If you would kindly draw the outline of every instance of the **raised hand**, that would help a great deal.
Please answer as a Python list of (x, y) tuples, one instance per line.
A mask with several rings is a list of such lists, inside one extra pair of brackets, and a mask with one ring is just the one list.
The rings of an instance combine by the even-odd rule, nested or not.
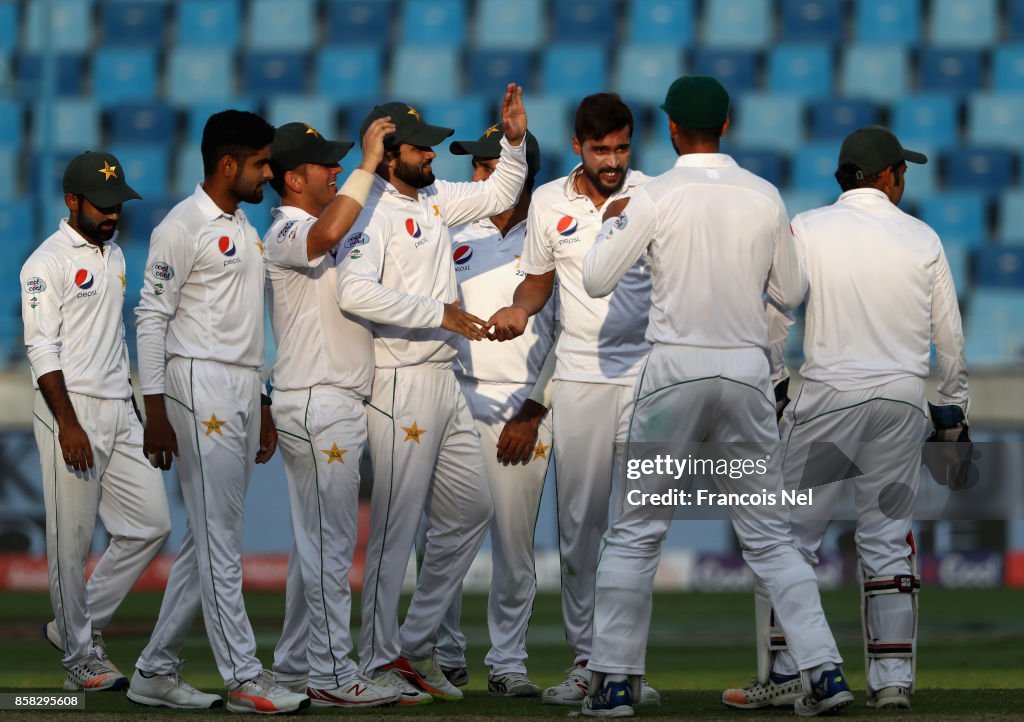
[(527, 117), (522, 98), (522, 87), (509, 82), (502, 104), (502, 124), (505, 136), (512, 145), (517, 146), (521, 143), (527, 130)]
[(396, 127), (388, 115), (371, 122), (363, 136), (361, 143), (363, 158), (359, 168), (372, 173), (383, 160), (384, 150), (383, 139), (388, 135), (395, 132)]

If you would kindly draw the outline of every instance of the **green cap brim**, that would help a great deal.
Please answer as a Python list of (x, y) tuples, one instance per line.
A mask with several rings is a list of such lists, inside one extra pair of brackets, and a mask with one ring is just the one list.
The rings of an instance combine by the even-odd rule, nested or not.
[(424, 124), (416, 126), (411, 132), (404, 135), (395, 134), (391, 135), (393, 144), (405, 143), (419, 147), (433, 147), (439, 144), (444, 140), (454, 134), (454, 129)]
[(454, 141), (450, 144), (449, 149), (452, 154), (459, 155), (470, 155), (479, 158), (496, 158), (500, 156), (501, 150), (500, 141), (494, 143), (476, 140), (477, 141)]
[(98, 208), (111, 208), (124, 202), (135, 199), (141, 200), (142, 198), (137, 192), (125, 183), (115, 186), (87, 191), (82, 193), (90, 202), (94, 206)]

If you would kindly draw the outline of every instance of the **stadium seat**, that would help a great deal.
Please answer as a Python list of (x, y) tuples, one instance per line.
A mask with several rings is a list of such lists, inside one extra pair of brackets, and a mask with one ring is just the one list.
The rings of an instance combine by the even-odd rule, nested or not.
[(615, 40), (615, 0), (553, 0), (552, 41), (559, 42), (609, 43)]
[(101, 5), (101, 25), (104, 45), (143, 45), (157, 49), (163, 44), (164, 28), (167, 21), (167, 3), (148, 0), (108, 0)]
[(18, 42), (18, 30), (20, 26), (20, 7), (18, 3), (8, 2), (10, 3), (0, 3), (0, 51), (8, 53), (16, 49)]
[(978, 50), (959, 48), (945, 48), (927, 47), (922, 50), (919, 61), (919, 86), (925, 92), (937, 91), (964, 95), (982, 87), (982, 52)]
[(869, 100), (838, 98), (827, 98), (810, 103), (811, 139), (816, 140), (841, 140), (856, 128), (880, 123), (881, 111), (877, 104)]
[[(29, 158), (27, 165), (27, 189), (31, 189), (35, 201), (42, 203), (41, 197), (49, 196), (51, 200), (49, 205), (59, 213), (66, 213), (63, 201), (62, 180), (64, 171), (71, 159), (80, 154), (84, 148), (90, 147), (81, 145), (74, 147), (66, 147), (62, 148), (52, 147), (52, 164), (47, 167), (45, 154), (39, 150), (35, 150)], [(45, 186), (45, 192), (39, 194), (40, 182)], [(54, 218), (54, 225), (60, 215)]]
[(454, 129), (456, 133), (452, 138), (465, 139), (474, 139), (493, 124), (500, 121), (500, 111), (497, 98), (486, 98), (475, 96), (463, 96), (452, 100), (424, 101), (419, 109), (429, 123)]
[(375, 43), (384, 44), (388, 41), (391, 19), (394, 14), (394, 8), (391, 0), (326, 0), (327, 18), (326, 38), (328, 42), (346, 45), (350, 43)]
[(176, 138), (178, 125), (177, 111), (161, 101), (124, 103), (113, 109), (108, 109), (106, 112), (110, 137), (124, 143), (163, 143)]
[(941, 153), (926, 146), (908, 144), (906, 145), (916, 151), (924, 153), (930, 161), (925, 164), (908, 164), (905, 179), (904, 202), (900, 204), (903, 209), (909, 212), (907, 206), (919, 204), (921, 200), (935, 193), (938, 187), (940, 165), (939, 161)]
[[(448, 149), (448, 140), (436, 148), (437, 155), (432, 162), (432, 171), (437, 178), (452, 182), (468, 182), (472, 180), (473, 166), (470, 158), (466, 156), (454, 155)], [(459, 135), (457, 130), (456, 137), (462, 138), (475, 137), (478, 133), (472, 136), (466, 135)]]
[(993, 289), (979, 288), (972, 294), (965, 323), (966, 355), (973, 369), (982, 367), (995, 368), (1003, 366), (1018, 365), (1024, 362), (1024, 339), (1020, 332), (1024, 325), (1024, 292), (1017, 289)]
[[(101, 141), (100, 110), (95, 100), (82, 98), (58, 98), (54, 108), (54, 123), (52, 144), (55, 149), (64, 150), (76, 149), (80, 152), (85, 149), (99, 148)], [(42, 101), (33, 106), (34, 148), (42, 148), (47, 142), (39, 120), (42, 116)]]
[(773, 38), (773, 18), (769, 0), (717, 0), (706, 5), (703, 33), (703, 42), (708, 47), (722, 47), (756, 49), (767, 47)]
[(315, 3), (311, 0), (250, 0), (246, 26), (247, 32), (248, 47), (253, 50), (277, 51), (294, 53), (312, 49), (317, 39), (317, 25)]
[(50, 0), (51, 13), (49, 27), (44, 25), (44, 14), (47, 3), (35, 2), (21, 3), (22, 7), (27, 8), (24, 49), (32, 52), (49, 51), (56, 51), (64, 53), (85, 53), (93, 48), (93, 24), (91, 16), (94, 3), (90, 0)]
[(891, 106), (891, 114), (890, 127), (900, 140), (909, 147), (922, 144), (941, 148), (950, 147), (956, 142), (958, 134), (957, 103), (951, 96), (930, 94), (897, 99)]
[(855, 13), (855, 26), (854, 41), (861, 43), (909, 45), (917, 43), (920, 37), (921, 17), (920, 0), (856, 0)]
[(564, 96), (577, 101), (590, 94), (601, 92), (607, 89), (607, 61), (608, 53), (604, 47), (596, 45), (572, 44), (573, 45), (555, 44), (545, 50), (541, 59), (541, 87), (545, 93)]
[(185, 142), (198, 144), (201, 139), (203, 128), (209, 116), (230, 107), (235, 109), (256, 112), (260, 109), (251, 98), (234, 98), (227, 105), (224, 100), (209, 99), (193, 102), (184, 108), (187, 116)]
[(239, 4), (234, 0), (181, 0), (176, 3), (177, 13), (176, 45), (182, 47), (206, 47), (222, 51), (234, 49), (239, 45), (241, 20)]
[[(524, 93), (524, 104), (528, 111), (530, 129), (537, 139), (545, 155), (557, 154), (570, 145), (574, 132), (572, 125), (572, 118), (576, 108), (575, 103), (570, 106), (566, 99), (561, 96), (528, 95)], [(551, 169), (550, 163), (546, 168)]]
[(991, 194), (995, 194), (1012, 185), (1015, 181), (1015, 161), (1012, 151), (1006, 148), (996, 147), (971, 146), (956, 148), (946, 153), (944, 158), (945, 166), (944, 180), (946, 186), (950, 188), (980, 191)]
[(170, 171), (170, 149), (169, 145), (139, 144), (124, 144), (116, 143), (109, 146), (109, 151), (115, 155), (122, 164), (127, 181), (143, 198), (161, 196), (167, 194)]
[(802, 191), (786, 190), (781, 194), (787, 211), (791, 219), (799, 213), (833, 204), (840, 194), (837, 186), (835, 192), (813, 191)]
[(806, 99), (813, 99), (830, 96), (832, 92), (832, 53), (829, 47), (822, 44), (802, 44), (779, 45), (768, 53), (767, 90), (775, 94), (796, 96)]
[(757, 82), (758, 62), (757, 52), (750, 50), (726, 50), (701, 48), (694, 55), (694, 73), (700, 75), (709, 75), (718, 79), (734, 98), (740, 93), (754, 90)]
[(1024, 245), (1024, 187), (1019, 186), (1006, 189), (1001, 193), (998, 202), (997, 224), (996, 237), (999, 242), (1005, 245)]
[(858, 44), (846, 49), (842, 58), (839, 89), (842, 95), (850, 97), (862, 97), (885, 102), (895, 101), (906, 95), (909, 84), (909, 63), (906, 49), (895, 46), (873, 46)]
[(949, 242), (943, 242), (943, 247), (956, 289), (958, 299), (963, 299), (969, 296), (969, 292), (972, 286), (970, 275), (970, 247), (965, 244)]
[(166, 96), (168, 100), (177, 105), (186, 107), (199, 101), (212, 100), (220, 100), (222, 109), (234, 95), (234, 79), (232, 55), (231, 50), (215, 48), (172, 48), (168, 55), (167, 63)]
[(1003, 45), (995, 48), (992, 58), (992, 89), (1001, 93), (1019, 93), (1024, 92), (1024, 44), (1016, 44), (1014, 45)]
[(0, 147), (11, 148), (18, 148), (23, 144), (24, 112), (24, 107), (21, 101), (13, 99), (5, 99), (0, 96)]
[[(663, 140), (657, 140), (644, 143), (638, 153), (634, 153), (633, 166), (647, 174), (654, 176), (659, 175), (671, 169), (678, 158), (678, 154), (674, 150), (670, 142)], [(579, 162), (578, 156), (575, 161)]]
[(781, 9), (781, 38), (787, 42), (810, 42), (836, 44), (843, 39), (843, 3), (839, 0), (782, 0)]
[[(83, 71), (84, 61), (83, 56), (62, 54), (56, 57), (56, 91), (59, 96), (77, 96), (82, 94), (86, 75)], [(42, 88), (44, 68), (42, 55), (34, 54), (20, 54), (17, 64), (17, 81), (20, 94), (27, 99), (34, 99), (38, 97)]]
[(694, 20), (697, 16), (694, 9), (694, 0), (632, 0), (628, 5), (628, 42), (636, 44), (669, 45), (686, 46), (692, 42), (694, 35)]
[(308, 54), (299, 52), (285, 52), (259, 51), (244, 53), (243, 58), (243, 81), (245, 92), (255, 98), (261, 98), (276, 94), (302, 94), (306, 92), (310, 66)]
[(737, 148), (728, 148), (724, 151), (732, 156), (739, 166), (767, 180), (777, 187), (782, 187), (785, 181), (785, 163), (783, 155), (774, 151)]
[(402, 44), (419, 46), (432, 45), (447, 47), (460, 47), (464, 42), (466, 31), (466, 19), (469, 14), (465, 0), (407, 0), (403, 5), (400, 36)]
[(93, 57), (92, 78), (92, 94), (104, 108), (128, 101), (144, 101), (156, 99), (158, 89), (158, 67), (157, 50), (149, 47), (122, 47), (114, 46), (97, 50)]
[(467, 70), (469, 91), (487, 97), (502, 97), (508, 82), (526, 83), (532, 76), (533, 64), (532, 60), (533, 54), (527, 51), (517, 50), (499, 50), (477, 49), (470, 52)]
[(457, 97), (461, 90), (461, 65), (457, 50), (445, 47), (423, 47), (399, 46), (393, 53), (389, 86), (391, 97), (406, 102), (420, 102), (424, 100), (445, 99)]
[(792, 158), (792, 168), (791, 189), (801, 192), (839, 193), (840, 189), (834, 177), (837, 166), (840, 141), (809, 143), (797, 149)]
[(1017, 41), (1024, 40), (1024, 0), (1006, 0), (1006, 10), (1003, 24), (1006, 34), (1007, 41)]
[(931, 43), (938, 46), (959, 46), (985, 48), (994, 44), (997, 40), (998, 28), (998, 10), (996, 0), (932, 0), (930, 17), (928, 38)]
[(994, 288), (1012, 288), (1024, 290), (1024, 248), (1004, 247), (982, 247), (975, 252), (976, 266), (976, 282), (979, 287)]
[(973, 191), (947, 191), (933, 194), (921, 200), (919, 206), (920, 219), (931, 226), (944, 242), (964, 243), (976, 247), (982, 244), (987, 235), (987, 211), (984, 195)]
[(512, 48), (532, 50), (540, 47), (546, 37), (545, 16), (543, 0), (478, 0), (473, 36), (477, 47), (491, 49), (508, 49)]
[(303, 122), (313, 127), (329, 138), (337, 137), (337, 120), (335, 107), (329, 99), (317, 96), (280, 95), (270, 97), (266, 105), (265, 116), (268, 122), (276, 127), (291, 122)]
[(172, 189), (175, 198), (181, 199), (192, 194), (197, 183), (203, 179), (204, 171), (200, 145), (198, 138), (195, 142), (183, 144), (178, 150), (175, 155)]
[(1024, 148), (1024, 135), (1021, 131), (1024, 126), (1024, 94), (974, 93), (967, 100), (966, 138), (969, 143), (980, 144), (1005, 145), (1019, 150)]
[(749, 147), (777, 150), (793, 151), (801, 144), (803, 136), (802, 104), (797, 100), (789, 97), (768, 94), (750, 93), (740, 98), (739, 102), (733, 104), (734, 110), (732, 133), (737, 143)]
[(612, 89), (629, 102), (634, 100), (656, 105), (662, 102), (671, 83), (683, 74), (682, 53), (677, 47), (639, 44), (630, 44), (620, 47), (616, 54), (614, 76)]
[(19, 185), (20, 173), (19, 168), (20, 152), (17, 148), (5, 146), (0, 146), (0, 197), (10, 197), (19, 193)]
[(383, 68), (381, 52), (376, 46), (326, 46), (317, 53), (316, 92), (337, 102), (346, 103), (375, 98), (383, 92)]

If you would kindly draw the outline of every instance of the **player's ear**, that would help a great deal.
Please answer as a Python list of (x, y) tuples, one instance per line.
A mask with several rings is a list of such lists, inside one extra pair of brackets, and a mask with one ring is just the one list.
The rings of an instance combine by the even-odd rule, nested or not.
[(572, 139), (573, 148), (573, 152), (578, 156), (582, 156), (582, 151), (581, 144), (578, 138), (575, 135)]
[(219, 172), (228, 179), (233, 179), (237, 174), (239, 169), (239, 165), (236, 159), (231, 154), (225, 154), (218, 160), (217, 167)]
[(731, 122), (731, 118), (727, 117), (722, 127), (720, 135), (721, 137), (725, 136), (730, 127)]
[(65, 203), (70, 213), (78, 213), (80, 208), (79, 198), (76, 194), (66, 193), (64, 196)]

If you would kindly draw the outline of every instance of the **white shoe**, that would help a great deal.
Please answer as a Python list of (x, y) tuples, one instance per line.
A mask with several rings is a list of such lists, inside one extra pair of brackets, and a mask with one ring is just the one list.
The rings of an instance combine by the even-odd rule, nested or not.
[(641, 676), (641, 691), (639, 704), (642, 705), (659, 706), (661, 701), (660, 693), (650, 686), (645, 676)]
[(567, 671), (567, 676), (559, 685), (548, 688), (544, 691), (542, 700), (543, 704), (571, 705), (577, 705), (581, 704), (588, 691), (592, 673), (584, 665), (577, 665)]
[(414, 687), (407, 680), (398, 670), (389, 667), (372, 680), (378, 685), (390, 688), (400, 693), (395, 704), (402, 705), (413, 705), (428, 704), (433, 702), (433, 696)]
[(179, 676), (177, 671), (167, 675), (156, 674), (150, 677), (143, 676), (137, 668), (133, 675), (127, 695), (128, 699), (138, 704), (156, 707), (160, 706), (175, 709), (208, 709), (223, 706), (223, 701), (220, 696), (201, 692)]
[(878, 709), (894, 709), (899, 708), (908, 709), (911, 707), (910, 698), (910, 689), (900, 686), (892, 686), (884, 688), (873, 693), (867, 700), (867, 706)]
[(290, 713), (308, 708), (311, 702), (308, 696), (290, 691), (275, 682), (270, 672), (263, 670), (258, 676), (244, 682), (228, 692), (227, 709), (232, 712), (271, 714)]
[(305, 694), (308, 686), (308, 679), (304, 678), (295, 680), (283, 680), (275, 676), (275, 680), (278, 685), (296, 693)]
[(312, 706), (329, 707), (373, 707), (396, 703), (402, 695), (398, 690), (393, 687), (375, 683), (359, 673), (336, 688), (324, 689), (309, 687), (306, 692), (312, 701)]
[[(64, 652), (63, 643), (55, 620), (51, 620), (43, 628), (44, 635), (48, 641), (54, 648), (63, 653)], [(109, 663), (109, 658), (106, 653), (104, 640), (101, 632), (93, 632), (92, 637), (92, 652), (98, 659)]]
[(128, 688), (128, 681), (114, 666), (92, 654), (67, 670), (67, 676), (63, 686), (64, 691), (120, 691)]
[(437, 699), (444, 701), (461, 701), (464, 695), (461, 690), (452, 684), (443, 673), (437, 661), (436, 655), (420, 660), (413, 660), (403, 657), (398, 657), (390, 667), (396, 670), (406, 678), (412, 685), (421, 689)]
[(722, 694), (722, 703), (727, 706), (740, 709), (757, 709), (771, 706), (778, 707), (790, 707), (804, 695), (800, 674), (786, 675), (771, 673), (767, 684), (762, 684), (755, 678), (744, 688), (732, 688), (724, 690)]
[(541, 695), (541, 688), (529, 679), (526, 673), (512, 672), (493, 675), (488, 677), (488, 691), (491, 696), (504, 697), (536, 697)]

